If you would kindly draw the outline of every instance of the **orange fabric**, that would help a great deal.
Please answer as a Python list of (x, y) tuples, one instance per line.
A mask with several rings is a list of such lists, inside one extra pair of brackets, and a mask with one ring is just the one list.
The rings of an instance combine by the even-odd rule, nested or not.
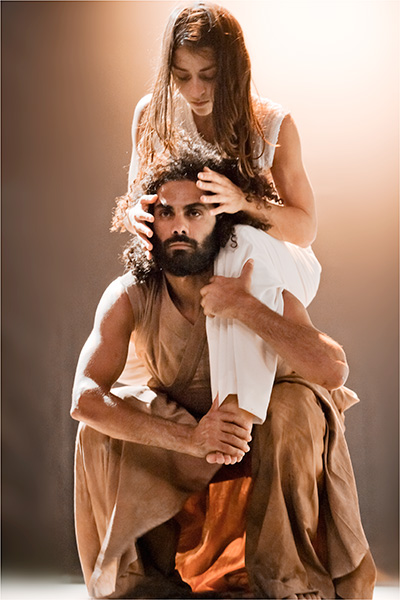
[(245, 543), (246, 513), (252, 482), (250, 476), (237, 479), (212, 483), (206, 489), (191, 496), (177, 517), (181, 527), (181, 533), (176, 564), (183, 580), (189, 584), (194, 592), (237, 590), (249, 591), (249, 587), (244, 558)]

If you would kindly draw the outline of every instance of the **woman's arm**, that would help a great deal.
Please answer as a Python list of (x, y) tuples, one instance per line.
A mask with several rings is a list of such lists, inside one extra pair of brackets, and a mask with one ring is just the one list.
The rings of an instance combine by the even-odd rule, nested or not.
[(303, 164), (300, 139), (297, 128), (291, 116), (287, 114), (282, 123), (278, 139), (278, 146), (275, 151), (274, 161), (271, 170), (275, 186), (280, 197), (285, 202), (283, 206), (272, 205), (267, 214), (268, 221), (272, 226), (268, 233), (274, 237), (291, 242), (303, 247), (309, 246), (315, 240), (317, 229), (317, 219), (314, 195)]
[(308, 247), (314, 240), (316, 235), (317, 223), (315, 203), (312, 189), (302, 163), (300, 139), (295, 124), (289, 114), (283, 119), (279, 136), (273, 164), (271, 171), (278, 194), (283, 201), (283, 206), (267, 201), (263, 204), (247, 201), (246, 196), (241, 190), (226, 177), (206, 168), (199, 175), (198, 188), (216, 195), (201, 197), (204, 203), (219, 203), (219, 207), (214, 209), (211, 214), (245, 212), (254, 218), (267, 223), (271, 226), (268, 232), (273, 237), (294, 243), (299, 246)]

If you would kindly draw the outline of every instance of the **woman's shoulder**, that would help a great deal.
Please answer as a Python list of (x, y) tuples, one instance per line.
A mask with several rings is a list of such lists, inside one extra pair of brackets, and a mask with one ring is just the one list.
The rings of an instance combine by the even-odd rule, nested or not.
[(145, 110), (148, 106), (150, 102), (152, 95), (153, 94), (148, 94), (144, 96), (137, 102), (137, 103), (134, 110), (134, 114), (132, 126), (133, 128), (137, 128), (140, 122)]
[(149, 104), (152, 97), (152, 94), (150, 93), (142, 97), (137, 103), (135, 109), (135, 111), (139, 111), (142, 112), (147, 106)]
[(259, 156), (256, 160), (257, 166), (262, 169), (270, 169), (273, 163), (275, 151), (281, 126), (286, 116), (289, 115), (289, 111), (282, 105), (269, 99), (258, 96), (253, 96), (253, 104), (255, 113), (263, 132), (264, 139), (269, 143), (266, 145), (261, 141), (256, 142), (255, 150), (256, 156), (258, 151)]
[(145, 111), (149, 104), (152, 96), (152, 94), (147, 94), (140, 99), (135, 106), (132, 124), (132, 134), (136, 143), (137, 137), (138, 129)]
[(289, 115), (289, 110), (282, 105), (268, 98), (254, 95), (253, 98), (253, 103), (257, 113), (265, 120), (270, 120), (276, 118), (283, 119), (288, 113)]

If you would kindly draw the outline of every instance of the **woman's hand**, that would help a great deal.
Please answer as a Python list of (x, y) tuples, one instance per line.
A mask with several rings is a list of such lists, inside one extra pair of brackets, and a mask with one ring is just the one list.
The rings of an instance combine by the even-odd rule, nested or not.
[(149, 206), (155, 203), (158, 197), (156, 194), (154, 195), (143, 195), (137, 203), (128, 209), (124, 220), (124, 224), (127, 230), (132, 233), (136, 233), (139, 237), (145, 248), (147, 257), (151, 259), (151, 252), (153, 246), (149, 238), (153, 236), (153, 231), (146, 225), (146, 221), (150, 223), (154, 222), (154, 216), (149, 212)]
[(214, 216), (223, 213), (228, 213), (232, 214), (244, 210), (248, 209), (249, 205), (243, 192), (239, 187), (234, 184), (226, 177), (206, 167), (198, 175), (198, 180), (195, 184), (202, 190), (212, 192), (214, 195), (203, 195), (200, 200), (205, 204), (219, 204), (221, 205), (210, 210), (210, 214)]

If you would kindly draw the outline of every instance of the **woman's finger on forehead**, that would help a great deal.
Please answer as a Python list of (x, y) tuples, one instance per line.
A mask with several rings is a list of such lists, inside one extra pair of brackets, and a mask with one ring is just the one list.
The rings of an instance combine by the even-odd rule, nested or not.
[(210, 210), (210, 215), (212, 216), (216, 216), (225, 212), (225, 210), (223, 206), (219, 206), (219, 207), (214, 208)]
[(138, 222), (135, 224), (135, 228), (137, 232), (139, 232), (143, 234), (147, 237), (152, 237), (153, 235), (153, 231), (146, 226), (141, 223), (142, 222)]
[(145, 195), (141, 196), (140, 201), (142, 205), (145, 204), (154, 203), (157, 199), (158, 198), (157, 194), (147, 194), (149, 195)]
[(196, 184), (201, 190), (208, 191), (215, 193), (217, 193), (221, 190), (221, 186), (220, 184), (216, 182), (212, 182), (198, 181)]
[(140, 215), (143, 221), (144, 220), (150, 222), (154, 222), (154, 216), (152, 214), (145, 212), (144, 212)]
[[(202, 190), (206, 190), (216, 192), (222, 192), (223, 190), (228, 191), (230, 188), (228, 183), (226, 179), (222, 179), (218, 180), (216, 179), (214, 180), (208, 180), (210, 181), (202, 180), (197, 180), (196, 186)], [(209, 186), (214, 186), (213, 188)]]
[(225, 177), (220, 174), (214, 171), (208, 170), (210, 171), (202, 171), (198, 173), (198, 178), (202, 180), (211, 181), (216, 181), (221, 180)]
[(153, 222), (154, 220), (154, 216), (150, 213), (146, 212), (145, 210), (141, 210), (141, 211), (134, 214), (133, 215), (134, 220), (139, 221), (144, 221)]
[(220, 199), (219, 198), (218, 199), (216, 194), (212, 194), (208, 195), (205, 195), (200, 197), (200, 201), (204, 204), (208, 204), (207, 205), (211, 204), (215, 204), (220, 203)]

